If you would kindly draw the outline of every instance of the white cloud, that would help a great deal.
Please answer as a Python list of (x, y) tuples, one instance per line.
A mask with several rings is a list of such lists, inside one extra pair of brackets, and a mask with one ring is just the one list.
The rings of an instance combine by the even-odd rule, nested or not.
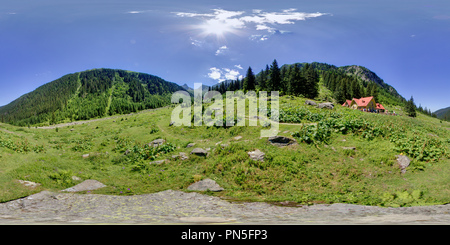
[[(242, 79), (243, 77), (238, 70), (233, 69), (225, 68), (220, 69), (216, 67), (213, 67), (209, 69), (211, 71), (208, 73), (208, 77), (219, 82), (222, 82), (226, 80), (236, 80), (237, 78)], [(240, 65), (235, 65), (235, 67), (239, 66), (240, 67)], [(242, 68), (238, 68), (241, 69), (243, 69)]]
[(240, 65), (238, 65), (233, 66), (239, 69), (243, 69), (243, 67), (239, 64)]
[(221, 80), (222, 75), (221, 70), (215, 67), (211, 67), (213, 68), (210, 68), (210, 73), (208, 73), (208, 77), (214, 80), (218, 80), (220, 82), (224, 80)]
[[(259, 9), (253, 9), (252, 12), (247, 14), (243, 11), (231, 11), (220, 9), (212, 9), (213, 13), (201, 13), (177, 12), (173, 13), (181, 17), (201, 18), (204, 22), (203, 25), (199, 25), (199, 29), (203, 29), (205, 35), (213, 34), (222, 36), (226, 33), (231, 32), (235, 32), (241, 29), (246, 29), (250, 31), (262, 31), (267, 32), (271, 35), (278, 33), (282, 34), (288, 31), (281, 31), (276, 28), (280, 25), (293, 24), (297, 21), (303, 21), (309, 18), (315, 18), (329, 14), (319, 12), (313, 13), (298, 12), (296, 8), (284, 9), (280, 12), (265, 12)], [(250, 39), (263, 41), (268, 39), (269, 35), (260, 35), (260, 37), (256, 39), (251, 37)]]
[(266, 30), (270, 33), (275, 33), (276, 31), (276, 29), (263, 24), (258, 24), (260, 25), (256, 25), (256, 30)]
[(221, 47), (216, 51), (215, 55), (217, 56), (221, 54), (223, 54), (228, 50), (227, 46), (223, 46)]
[(191, 40), (191, 44), (197, 47), (202, 47), (204, 43), (205, 42), (194, 39), (191, 37), (190, 40)]

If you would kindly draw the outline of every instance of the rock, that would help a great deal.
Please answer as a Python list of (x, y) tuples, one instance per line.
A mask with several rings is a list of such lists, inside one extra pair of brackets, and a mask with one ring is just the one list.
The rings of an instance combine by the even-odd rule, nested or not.
[(205, 156), (209, 153), (207, 151), (201, 148), (196, 148), (192, 150), (190, 154), (193, 154), (201, 156)]
[(155, 164), (159, 165), (165, 162), (165, 160), (160, 160), (156, 161), (153, 161), (148, 164)]
[(98, 181), (94, 180), (86, 180), (81, 183), (72, 187), (63, 190), (61, 191), (68, 192), (76, 192), (83, 191), (94, 190), (105, 187), (107, 186)]
[(409, 165), (411, 161), (407, 156), (401, 155), (396, 155), (397, 159), (397, 164), (398, 162), (400, 169), (401, 167), (401, 172), (404, 173), (406, 172), (406, 169)]
[(221, 144), (221, 146), (220, 144), (221, 148), (225, 148), (229, 146), (229, 144)]
[(181, 152), (177, 155), (172, 155), (172, 157), (174, 160), (178, 158), (180, 158), (182, 160), (187, 160), (188, 158), (187, 154), (183, 152)]
[(125, 155), (127, 155), (131, 152), (129, 151), (131, 150), (127, 149), (124, 154)]
[(71, 130), (70, 128), (70, 131), (74, 131), (73, 127)]
[(356, 150), (356, 147), (342, 147), (342, 149), (347, 150)]
[(157, 147), (165, 143), (166, 141), (163, 139), (157, 139), (153, 141), (148, 144), (150, 147)]
[(275, 145), (281, 147), (290, 145), (295, 144), (298, 142), (294, 139), (282, 136), (271, 136), (273, 137), (269, 137), (268, 141), (273, 145)]
[(188, 148), (195, 146), (195, 143), (190, 143), (185, 147)]
[(221, 187), (213, 180), (208, 178), (201, 181), (199, 181), (190, 185), (187, 189), (189, 190), (198, 191), (206, 191), (208, 190), (216, 192), (225, 190)]
[(315, 106), (318, 104), (315, 102), (310, 100), (306, 100), (305, 103), (306, 105), (310, 105)]
[(242, 136), (237, 136), (232, 139), (236, 140), (242, 139)]
[(79, 181), (82, 179), (76, 176), (72, 176), (71, 179), (75, 181)]
[(258, 149), (257, 149), (254, 151), (248, 152), (248, 154), (250, 158), (251, 159), (257, 161), (264, 161), (264, 159), (265, 153), (262, 152)]
[(334, 108), (334, 104), (330, 102), (324, 102), (326, 103), (321, 103), (317, 106), (320, 108), (332, 109)]
[(28, 187), (35, 188), (37, 188), (35, 187), (42, 185), (39, 183), (37, 183), (29, 181), (22, 180), (18, 180), (20, 184), (21, 184)]
[(173, 121), (171, 121), (169, 125), (170, 126), (172, 126), (176, 123)]
[(180, 152), (179, 155), (181, 160), (187, 160), (188, 158), (187, 154), (183, 152)]
[(81, 156), (84, 158), (88, 158), (90, 154), (85, 154)]

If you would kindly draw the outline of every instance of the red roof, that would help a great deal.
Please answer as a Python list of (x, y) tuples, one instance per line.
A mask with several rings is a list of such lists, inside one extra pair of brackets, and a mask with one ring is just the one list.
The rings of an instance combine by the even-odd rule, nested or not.
[(341, 106), (347, 106), (345, 105), (350, 106), (352, 101), (350, 100), (346, 100), (346, 102), (343, 102), (345, 103)]
[(372, 99), (373, 101), (373, 96), (369, 97), (366, 97), (358, 99), (354, 98), (353, 99), (359, 107), (366, 107), (369, 103)]
[(376, 103), (376, 109), (386, 110), (384, 109), (386, 108), (382, 107), (384, 106), (378, 103)]

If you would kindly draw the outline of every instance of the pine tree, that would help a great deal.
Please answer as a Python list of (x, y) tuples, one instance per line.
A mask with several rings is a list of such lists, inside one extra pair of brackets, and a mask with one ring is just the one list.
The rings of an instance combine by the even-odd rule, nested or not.
[(300, 71), (300, 68), (296, 65), (294, 65), (289, 75), (290, 75), (288, 81), (287, 90), (287, 94), (292, 95), (299, 95), (304, 93), (305, 80)]
[(314, 69), (310, 64), (305, 64), (305, 65), (302, 70), (303, 75), (305, 78), (306, 86), (305, 84), (305, 89), (304, 93), (305, 97), (313, 99), (314, 98), (318, 96), (319, 92), (319, 78), (317, 73)]
[(251, 67), (249, 67), (247, 71), (246, 78), (244, 79), (243, 88), (244, 92), (250, 91), (251, 90), (255, 90), (255, 76), (252, 71)]
[[(359, 83), (355, 77), (352, 81), (352, 97), (355, 98), (359, 98), (363, 97), (361, 93), (361, 87)], [(351, 99), (353, 98), (348, 98)]]
[(416, 117), (416, 110), (414, 102), (413, 96), (411, 96), (410, 100), (407, 101), (406, 106), (406, 112), (408, 115), (408, 116), (412, 117)]
[(346, 100), (344, 92), (344, 84), (343, 86), (344, 81), (342, 80), (341, 79), (341, 84), (336, 86), (336, 90), (335, 90), (333, 95), (336, 100), (339, 104), (343, 104)]
[(291, 70), (292, 72), (292, 66), (288, 66), (290, 67), (288, 69), (286, 65), (283, 65), (280, 72), (280, 79), (281, 77), (280, 84), (280, 91), (284, 93), (286, 93), (289, 80), (289, 75)]
[(278, 66), (276, 59), (275, 59), (272, 64), (270, 68), (268, 84), (268, 86), (267, 86), (270, 91), (279, 91), (281, 80), (280, 72), (280, 68)]

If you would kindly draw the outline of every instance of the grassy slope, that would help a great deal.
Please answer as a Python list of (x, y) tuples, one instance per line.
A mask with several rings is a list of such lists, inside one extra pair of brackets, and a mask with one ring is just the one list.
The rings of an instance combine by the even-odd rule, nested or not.
[[(419, 163), (425, 170), (413, 170), (416, 162), (412, 162), (406, 174), (401, 174), (395, 162), (396, 151), (393, 144), (386, 138), (378, 137), (370, 141), (357, 135), (333, 133), (328, 146), (302, 143), (283, 148), (270, 145), (266, 138), (259, 138), (261, 127), (232, 127), (227, 129), (211, 127), (169, 127), (172, 107), (73, 126), (56, 129), (21, 128), (0, 123), (0, 135), (4, 141), (9, 138), (16, 146), (28, 141), (30, 148), (41, 145), (46, 152), (19, 153), (5, 147), (0, 147), (0, 203), (44, 190), (60, 190), (81, 182), (70, 179), (73, 175), (86, 179), (96, 179), (109, 187), (90, 192), (95, 193), (124, 195), (150, 193), (170, 189), (186, 190), (189, 185), (200, 178), (213, 178), (227, 191), (213, 194), (236, 200), (273, 201), (291, 201), (305, 203), (325, 203), (340, 202), (375, 205), (395, 206), (422, 205), (450, 202), (450, 160), (444, 157), (439, 162)], [(413, 134), (415, 130), (435, 135), (444, 140), (450, 139), (450, 124), (419, 114), (417, 119), (362, 113), (337, 106), (334, 110), (347, 115), (353, 114), (372, 122), (380, 122), (393, 125), (402, 125), (409, 129), (408, 134)], [(147, 165), (152, 160), (138, 161), (113, 150), (122, 142), (129, 142), (129, 148), (136, 143), (141, 146), (157, 138), (163, 138), (177, 146), (174, 152), (158, 155), (155, 160), (170, 158), (170, 162), (160, 165)], [(189, 153), (190, 149), (185, 148), (189, 142), (195, 142), (197, 147), (212, 148), (209, 157), (190, 156), (189, 161), (172, 160), (171, 155), (181, 152)], [(281, 105), (305, 107), (319, 113), (319, 109), (304, 106), (304, 99), (282, 97)], [(262, 163), (249, 160), (247, 152), (257, 148), (266, 153), (266, 161)], [(300, 129), (301, 125), (280, 124), (280, 135), (287, 136)], [(37, 182), (43, 184), (36, 189), (25, 188), (18, 183), (19, 179)], [(356, 146), (356, 151), (342, 150), (343, 146)], [(218, 143), (230, 145), (223, 150)], [(236, 135), (244, 136), (239, 140), (233, 140)], [(85, 159), (81, 155), (90, 153), (90, 157)], [(448, 151), (450, 142), (445, 144)]]

